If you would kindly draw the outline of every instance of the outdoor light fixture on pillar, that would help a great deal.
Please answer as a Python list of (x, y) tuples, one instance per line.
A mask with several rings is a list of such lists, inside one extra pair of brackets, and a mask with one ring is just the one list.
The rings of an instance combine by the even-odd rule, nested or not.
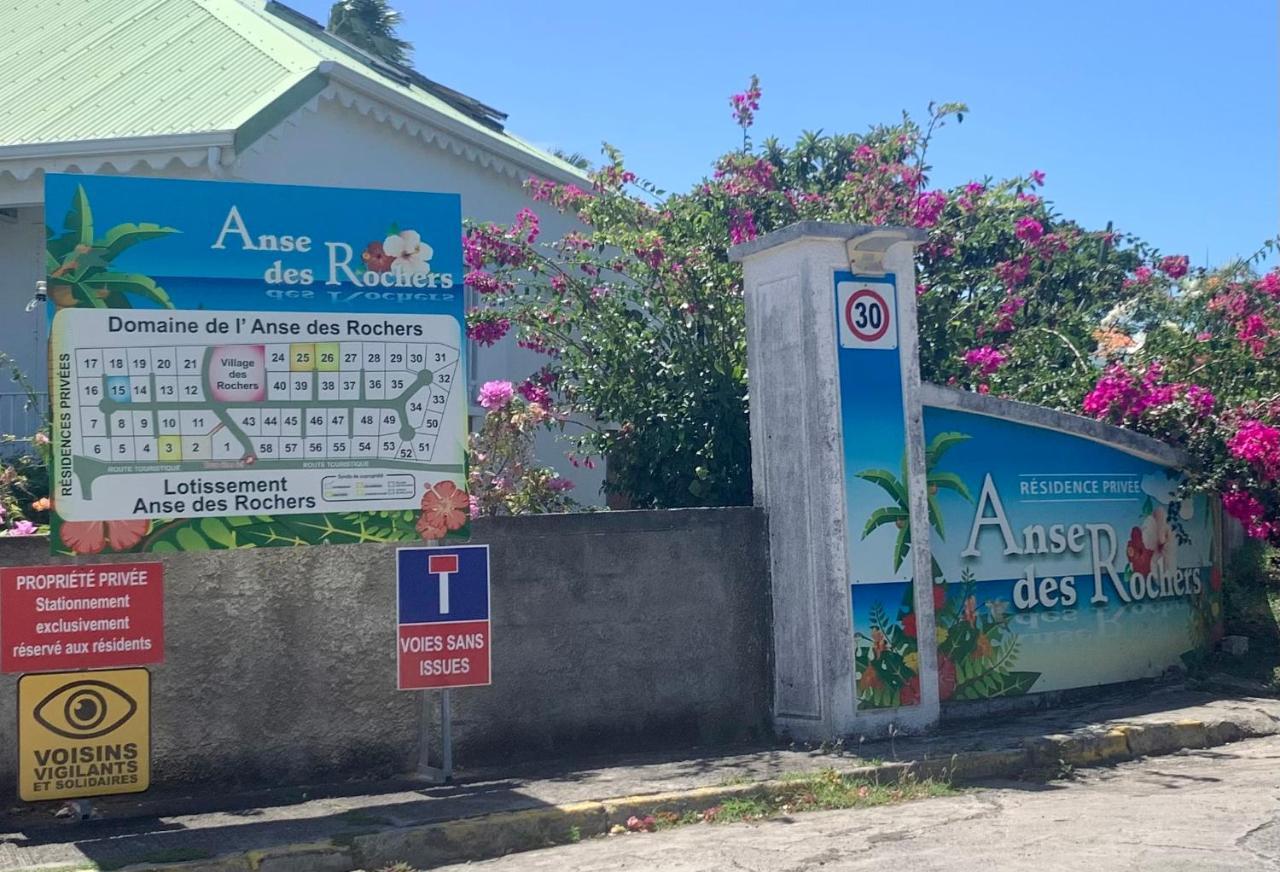
[(774, 623), (775, 687), (774, 716), (777, 730), (797, 738), (819, 740), (852, 735), (871, 736), (897, 730), (916, 733), (937, 722), (939, 709), (926, 467), (918, 362), (913, 251), (925, 232), (909, 228), (802, 222), (733, 248), (729, 256), (744, 265), (755, 501), (769, 516)]

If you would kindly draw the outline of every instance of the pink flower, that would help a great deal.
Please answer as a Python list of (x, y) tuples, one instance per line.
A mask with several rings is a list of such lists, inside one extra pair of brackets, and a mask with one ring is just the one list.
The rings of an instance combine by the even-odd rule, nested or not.
[(528, 379), (526, 379), (517, 389), (521, 396), (531, 403), (545, 406), (550, 403), (551, 396), (547, 388)]
[(1245, 420), (1227, 442), (1227, 448), (1233, 456), (1260, 467), (1267, 478), (1280, 478), (1280, 430), (1256, 420)]
[(755, 224), (754, 213), (751, 209), (739, 209), (735, 208), (730, 211), (730, 238), (731, 244), (736, 245), (755, 239), (758, 235), (758, 230)]
[(1280, 268), (1269, 273), (1260, 280), (1256, 286), (1258, 291), (1276, 299), (1280, 300)]
[(757, 76), (753, 75), (748, 89), (744, 92), (732, 95), (730, 99), (734, 119), (744, 130), (752, 125), (754, 120), (754, 114), (759, 108), (759, 101), (762, 94)]
[(557, 492), (565, 492), (573, 489), (575, 485), (573, 481), (563, 478), (557, 477), (548, 481), (547, 485), (550, 490)]
[(1039, 170), (1033, 170), (1030, 174), (1030, 178), (1033, 183), (1038, 186), (1042, 186), (1045, 182), (1045, 174)]
[(510, 290), (514, 287), (512, 283), (483, 270), (473, 270), (464, 276), (464, 283), (477, 292), (483, 294), (495, 294)]
[(511, 381), (496, 380), (487, 382), (481, 387), (478, 397), (478, 403), (488, 411), (492, 411), (503, 408), (510, 403), (514, 396), (514, 389)]
[(1011, 291), (1021, 285), (1027, 278), (1030, 272), (1030, 260), (1024, 256), (1015, 260), (998, 263), (995, 267), (995, 273), (1007, 290)]
[(1189, 268), (1189, 258), (1183, 254), (1178, 256), (1168, 256), (1161, 259), (1157, 267), (1170, 278), (1176, 280), (1186, 275)]
[(1007, 360), (1007, 355), (992, 346), (984, 346), (971, 349), (964, 355), (963, 360), (966, 366), (983, 376), (990, 375), (997, 371)]
[(500, 317), (477, 320), (467, 326), (467, 336), (483, 346), (491, 346), (503, 338), (509, 331), (511, 325), (509, 319)]
[(938, 221), (946, 205), (946, 196), (940, 191), (929, 191), (917, 197), (914, 208), (914, 222), (917, 227), (926, 228), (934, 226)]
[(540, 231), (538, 215), (527, 207), (523, 207), (516, 213), (516, 220), (513, 230), (517, 236), (522, 236), (528, 244), (533, 244), (536, 240)]
[(36, 526), (30, 520), (22, 519), (15, 523), (12, 528), (8, 531), (7, 535), (12, 536), (27, 536), (35, 534), (37, 530)]
[(1044, 234), (1044, 226), (1037, 220), (1029, 216), (1025, 216), (1015, 221), (1015, 236), (1025, 242), (1032, 243), (1037, 242)]
[(1237, 337), (1251, 352), (1255, 358), (1260, 358), (1266, 353), (1267, 339), (1274, 333), (1265, 317), (1257, 313), (1246, 316), (1237, 333)]
[(1211, 414), (1216, 403), (1216, 398), (1212, 392), (1198, 385), (1190, 385), (1185, 387), (1184, 398), (1199, 415), (1204, 416)]
[(1265, 508), (1259, 500), (1250, 494), (1239, 490), (1233, 490), (1223, 495), (1222, 500), (1225, 511), (1246, 526), (1257, 523), (1265, 512)]

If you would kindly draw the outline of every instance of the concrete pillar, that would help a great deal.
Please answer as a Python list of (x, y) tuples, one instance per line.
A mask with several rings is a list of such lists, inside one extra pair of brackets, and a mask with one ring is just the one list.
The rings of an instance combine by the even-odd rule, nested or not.
[[(926, 237), (917, 229), (802, 222), (733, 248), (729, 257), (743, 264), (747, 327), (754, 500), (768, 511), (774, 620), (775, 726), (780, 733), (811, 740), (923, 731), (938, 721), (938, 700), (929, 527), (915, 309), (914, 245)], [(858, 650), (865, 660), (875, 652), (881, 669), (858, 668)]]

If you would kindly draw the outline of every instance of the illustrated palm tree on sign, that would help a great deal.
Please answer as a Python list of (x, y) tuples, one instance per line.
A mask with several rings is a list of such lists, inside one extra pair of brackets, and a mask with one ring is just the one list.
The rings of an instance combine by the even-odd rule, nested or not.
[[(911, 544), (907, 458), (904, 452), (900, 479), (887, 469), (869, 469), (856, 473), (857, 477), (877, 485), (889, 495), (894, 503), (872, 511), (862, 533), (862, 540), (881, 526), (894, 523), (898, 530), (893, 553), (893, 568), (897, 572), (909, 552)], [(936, 471), (935, 466), (945, 452), (957, 443), (971, 439), (969, 435), (955, 432), (937, 434), (926, 449), (926, 477), (930, 523), (941, 539), (945, 539), (945, 531), (941, 513), (936, 500), (937, 491), (944, 488), (954, 491), (970, 502), (974, 499), (963, 481), (956, 473)], [(935, 577), (941, 574), (935, 559), (933, 569)]]
[(177, 233), (176, 229), (151, 223), (123, 223), (114, 226), (101, 236), (96, 236), (92, 210), (84, 187), (78, 184), (61, 233), (46, 227), (46, 270), (49, 294), (57, 307), (132, 308), (131, 297), (165, 308), (174, 308), (167, 293), (148, 276), (117, 271), (111, 264), (116, 258), (137, 244)]

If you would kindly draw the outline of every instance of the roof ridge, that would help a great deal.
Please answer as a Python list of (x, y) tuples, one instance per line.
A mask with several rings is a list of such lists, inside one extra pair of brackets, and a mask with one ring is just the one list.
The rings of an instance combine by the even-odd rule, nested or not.
[(302, 43), (301, 36), (316, 40), (334, 49), (359, 64), (374, 76), (387, 79), (402, 87), (418, 87), (484, 126), (502, 132), (507, 114), (475, 98), (428, 78), (411, 65), (397, 63), (380, 57), (331, 32), (317, 20), (278, 0), (259, 0), (261, 7), (253, 0), (244, 0), (243, 5), (254, 2), (250, 9), (273, 22), (281, 22), (287, 27), (278, 27), (296, 42)]

